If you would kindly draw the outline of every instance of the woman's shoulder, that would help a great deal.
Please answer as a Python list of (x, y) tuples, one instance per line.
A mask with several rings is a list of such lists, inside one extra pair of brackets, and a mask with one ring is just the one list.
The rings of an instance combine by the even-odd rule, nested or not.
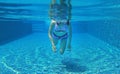
[(51, 20), (52, 23), (56, 24), (56, 21), (55, 20)]

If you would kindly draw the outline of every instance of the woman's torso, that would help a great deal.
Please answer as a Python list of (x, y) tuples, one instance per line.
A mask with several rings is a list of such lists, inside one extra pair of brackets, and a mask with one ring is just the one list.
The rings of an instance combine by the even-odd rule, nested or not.
[(66, 34), (67, 32), (68, 34), (68, 25), (66, 23), (62, 23), (58, 25), (57, 22), (54, 27), (54, 31), (53, 32), (58, 36), (62, 36)]

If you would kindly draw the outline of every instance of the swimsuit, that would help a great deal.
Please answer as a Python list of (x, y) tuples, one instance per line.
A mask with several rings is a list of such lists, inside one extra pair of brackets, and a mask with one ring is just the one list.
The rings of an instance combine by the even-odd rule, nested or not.
[(68, 38), (68, 34), (67, 33), (62, 36), (58, 36), (53, 32), (52, 36), (54, 37), (52, 38), (59, 39), (67, 39)]
[[(52, 11), (54, 15), (52, 17), (52, 22), (53, 20), (56, 24), (55, 25), (54, 31), (53, 30), (52, 36), (57, 39), (67, 39), (68, 37), (68, 25), (66, 24), (68, 24), (66, 20), (68, 17), (68, 7), (65, 5), (61, 5), (63, 6), (57, 4), (53, 5), (52, 10)], [(63, 35), (61, 36), (56, 35), (54, 32), (67, 32)], [(60, 23), (60, 26), (62, 22), (62, 26), (60, 28), (59, 25)]]
[[(62, 27), (59, 27), (59, 23), (56, 23), (55, 26), (54, 31), (53, 30), (52, 36), (56, 39), (67, 39), (68, 37), (68, 27), (67, 23), (63, 22), (65, 23), (62, 22)], [(54, 32), (67, 32), (63, 35), (61, 36), (56, 35)]]

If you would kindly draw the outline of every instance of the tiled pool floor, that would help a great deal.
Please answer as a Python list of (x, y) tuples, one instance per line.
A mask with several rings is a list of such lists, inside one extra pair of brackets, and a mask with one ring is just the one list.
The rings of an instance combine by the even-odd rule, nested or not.
[(1, 46), (0, 47), (0, 74), (120, 74), (120, 57), (119, 59), (120, 53), (120, 49), (117, 49), (117, 48), (106, 43), (90, 35), (86, 34), (73, 34), (72, 45), (72, 51), (65, 51), (64, 55), (60, 55), (59, 50), (59, 48), (56, 53), (53, 53), (51, 49), (51, 45), (48, 37), (47, 34), (38, 33), (34, 33), (30, 35), (20, 39), (14, 41), (5, 45)]

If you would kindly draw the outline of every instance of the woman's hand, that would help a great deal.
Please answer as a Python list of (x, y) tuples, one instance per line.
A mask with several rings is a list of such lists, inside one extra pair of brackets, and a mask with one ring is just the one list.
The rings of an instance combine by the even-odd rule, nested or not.
[(52, 48), (53, 52), (56, 52), (56, 45), (55, 47), (54, 43), (52, 43)]

